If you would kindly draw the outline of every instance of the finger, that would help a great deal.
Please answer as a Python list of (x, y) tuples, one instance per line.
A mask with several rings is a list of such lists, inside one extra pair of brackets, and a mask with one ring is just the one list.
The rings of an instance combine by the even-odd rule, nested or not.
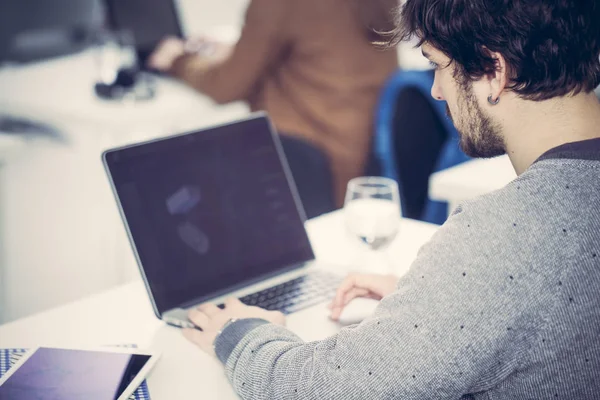
[(193, 324), (199, 328), (204, 330), (209, 324), (210, 322), (210, 318), (203, 312), (199, 310), (193, 309), (195, 310), (191, 310), (188, 314), (188, 318)]
[(283, 326), (287, 325), (286, 324), (286, 319), (285, 314), (284, 314), (280, 311), (269, 311), (269, 313), (271, 313), (273, 318), (268, 320), (271, 322)]
[(211, 303), (205, 303), (197, 307), (198, 310), (204, 313), (209, 317), (213, 316), (221, 311), (217, 306)]
[(394, 283), (398, 279), (390, 275), (389, 276), (373, 274), (357, 274), (354, 278), (354, 286), (352, 287), (366, 289), (377, 297), (374, 298), (380, 299), (386, 295), (390, 290), (390, 283), (392, 283), (392, 287), (396, 285)]
[(170, 68), (170, 56), (165, 55), (164, 52), (162, 53), (158, 53), (151, 56), (147, 62), (148, 66), (155, 69), (162, 71), (165, 71)]
[(336, 294), (332, 303), (332, 308), (338, 307), (342, 305), (345, 294), (355, 286), (357, 278), (357, 274), (351, 274), (342, 281), (336, 292)]
[(164, 57), (161, 52), (162, 48), (158, 47), (150, 56), (147, 61), (147, 64), (152, 67), (156, 68), (163, 67), (164, 62), (161, 61)]
[(373, 294), (369, 290), (357, 287), (353, 287), (343, 295), (342, 303), (335, 302), (335, 298), (327, 307), (331, 309), (342, 307), (350, 302), (353, 298), (360, 297), (371, 297)]
[(224, 303), (225, 303), (226, 308), (233, 308), (238, 307), (244, 305), (240, 300), (234, 297), (229, 297), (231, 298), (227, 298)]
[(360, 297), (365, 297), (369, 295), (370, 291), (366, 289), (360, 288), (356, 288), (356, 287), (347, 292), (344, 298), (342, 306), (345, 306), (351, 301), (355, 298)]
[(330, 318), (337, 321), (342, 313), (345, 307), (349, 302), (358, 297), (370, 297), (371, 294), (369, 290), (360, 288), (353, 288), (347, 292), (344, 297), (342, 304), (336, 304), (331, 307), (331, 311)]
[(344, 307), (333, 307), (331, 311), (330, 318), (335, 321), (338, 321), (342, 312)]

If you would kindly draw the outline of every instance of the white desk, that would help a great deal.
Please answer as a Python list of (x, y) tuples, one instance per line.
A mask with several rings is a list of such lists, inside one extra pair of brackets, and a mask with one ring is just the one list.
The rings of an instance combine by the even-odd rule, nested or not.
[[(15, 137), (0, 133), (0, 255), (5, 253), (5, 252), (2, 228), (4, 220), (4, 210), (2, 202), (2, 194), (4, 188), (3, 181), (4, 175), (3, 166), (6, 161), (17, 154), (19, 150), (23, 149), (25, 145), (25, 141), (21, 138)], [(1, 289), (5, 280), (2, 264), (0, 259), (0, 305), (6, 304), (5, 296), (7, 291)], [(3, 308), (0, 306), (0, 324), (3, 319)]]
[(507, 155), (495, 158), (472, 160), (457, 166), (432, 174), (429, 183), (429, 197), (434, 200), (449, 202), (449, 213), (453, 210), (462, 202), (496, 190), (501, 188), (516, 178), (516, 174)]
[(25, 143), (23, 139), (18, 137), (14, 137), (10, 135), (4, 134), (0, 130), (0, 164), (7, 158), (11, 156), (16, 152), (24, 147)]
[[(225, 377), (222, 368), (217, 361), (203, 354), (183, 338), (178, 330), (165, 325), (155, 318), (142, 283), (138, 281), (37, 315), (0, 326), (0, 348), (17, 347), (30, 347), (38, 345), (71, 346), (87, 346), (126, 343), (133, 343), (162, 352), (162, 358), (148, 380), (152, 400), (172, 400), (196, 398), (229, 399), (236, 398)], [(357, 242), (347, 236), (344, 230), (341, 212), (336, 212), (307, 222), (307, 228), (318, 260), (335, 265), (350, 265), (356, 256)], [(389, 250), (394, 259), (398, 274), (405, 273), (415, 257), (419, 247), (435, 233), (437, 226), (405, 219), (401, 226), (401, 233)], [(327, 319), (327, 310), (322, 306), (322, 319), (317, 321), (303, 319), (303, 311), (288, 317), (288, 326), (306, 340), (320, 339), (338, 331), (339, 326)]]
[[(3, 250), (0, 254), (0, 294), (4, 320), (9, 320), (76, 299), (126, 282), (137, 276), (135, 269), (119, 267), (132, 258), (100, 158), (102, 151), (114, 146), (237, 119), (249, 113), (247, 107), (242, 103), (220, 106), (173, 79), (161, 78), (157, 80), (157, 97), (151, 101), (126, 104), (98, 99), (93, 92), (95, 73), (93, 52), (84, 53), (16, 68), (0, 69), (0, 112), (52, 124), (60, 133), (60, 137), (38, 137), (27, 142), (18, 157), (13, 157), (2, 169), (2, 187), (0, 191), (2, 244)], [(72, 281), (71, 287), (58, 290), (51, 282)]]
[(0, 110), (8, 114), (27, 117), (52, 124), (69, 135), (71, 128), (75, 126), (86, 131), (72, 134), (77, 135), (87, 134), (91, 135), (106, 134), (119, 141), (138, 140), (162, 134), (175, 132), (192, 127), (197, 123), (208, 124), (236, 118), (248, 112), (242, 102), (222, 107), (217, 106), (209, 99), (174, 79), (163, 77), (156, 79), (156, 97), (147, 101), (129, 102), (109, 101), (98, 98), (92, 89), (97, 77), (94, 51), (90, 50), (74, 55), (34, 64), (0, 70)]

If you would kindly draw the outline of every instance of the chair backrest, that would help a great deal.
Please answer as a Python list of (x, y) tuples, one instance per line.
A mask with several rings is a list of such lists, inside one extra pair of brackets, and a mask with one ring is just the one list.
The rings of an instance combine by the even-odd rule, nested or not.
[(306, 141), (285, 134), (280, 136), (282, 146), (303, 206), (307, 218), (310, 219), (332, 211), (336, 209), (333, 191), (333, 179), (329, 161), (324, 152)]
[[(374, 156), (380, 167), (382, 175), (398, 181), (401, 200), (405, 195), (399, 173), (399, 164), (397, 159), (395, 141), (397, 135), (394, 122), (396, 111), (396, 103), (400, 93), (404, 90), (410, 88), (415, 89), (423, 94), (424, 98), (428, 99), (434, 112), (447, 132), (448, 137), (440, 152), (434, 171), (439, 171), (461, 163), (470, 159), (459, 148), (459, 136), (451, 121), (446, 116), (446, 103), (434, 100), (430, 95), (431, 88), (433, 84), (433, 73), (429, 71), (399, 71), (389, 78), (382, 91), (376, 113), (376, 120), (374, 144)], [(448, 213), (447, 204), (428, 200), (425, 209), (422, 220), (440, 224), (444, 222)]]

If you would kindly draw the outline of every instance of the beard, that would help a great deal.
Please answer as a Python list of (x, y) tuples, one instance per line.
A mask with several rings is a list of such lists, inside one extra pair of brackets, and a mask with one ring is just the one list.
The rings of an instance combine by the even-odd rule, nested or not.
[(472, 83), (470, 82), (459, 82), (459, 93), (458, 104), (461, 110), (460, 115), (453, 117), (448, 105), (446, 105), (446, 112), (449, 118), (454, 124), (458, 132), (460, 140), (460, 146), (464, 153), (471, 157), (478, 158), (489, 158), (498, 156), (506, 153), (506, 147), (501, 132), (501, 128), (482, 109), (478, 103), (474, 93)]

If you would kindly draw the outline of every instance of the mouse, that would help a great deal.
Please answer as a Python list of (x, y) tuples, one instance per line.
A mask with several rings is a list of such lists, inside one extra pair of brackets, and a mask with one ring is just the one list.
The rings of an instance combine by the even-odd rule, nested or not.
[(351, 301), (344, 309), (341, 314), (338, 322), (343, 326), (353, 325), (362, 322), (364, 319), (373, 314), (380, 301), (368, 298), (356, 298)]

